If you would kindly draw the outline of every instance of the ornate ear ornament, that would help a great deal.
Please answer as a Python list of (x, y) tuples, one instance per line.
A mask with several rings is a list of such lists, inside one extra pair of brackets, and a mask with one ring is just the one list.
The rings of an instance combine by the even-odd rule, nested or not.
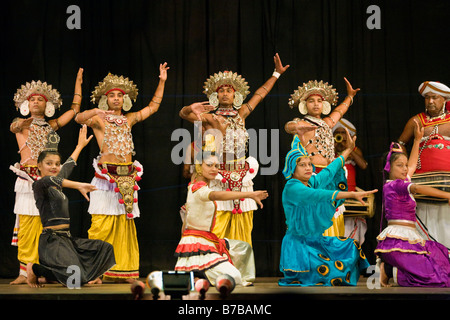
[(308, 113), (305, 101), (301, 101), (298, 106), (299, 111), (302, 115), (306, 115)]
[(49, 101), (46, 102), (46, 107), (44, 112), (46, 117), (52, 117), (55, 113), (55, 108), (53, 103)]
[(29, 102), (30, 101), (26, 100), (25, 101), (24, 100), (20, 106), (20, 112), (23, 116), (27, 116), (29, 113), (30, 112), (29, 107)]
[(128, 111), (130, 110), (132, 106), (132, 102), (131, 99), (128, 94), (125, 94), (123, 97), (123, 101), (124, 101), (122, 109), (124, 110), (122, 111)]
[(240, 92), (236, 91), (234, 95), (233, 105), (235, 109), (240, 109), (240, 108), (242, 105), (244, 99), (243, 98), (242, 94)]
[(329, 102), (325, 100), (322, 103), (323, 107), (322, 112), (322, 114), (327, 115), (331, 112), (331, 106)]
[(217, 92), (213, 92), (209, 97), (209, 101), (210, 105), (211, 105), (217, 108), (219, 104), (218, 95), (218, 93)]
[(104, 94), (100, 99), (98, 104), (98, 108), (102, 110), (107, 111), (109, 108), (107, 102), (107, 98)]

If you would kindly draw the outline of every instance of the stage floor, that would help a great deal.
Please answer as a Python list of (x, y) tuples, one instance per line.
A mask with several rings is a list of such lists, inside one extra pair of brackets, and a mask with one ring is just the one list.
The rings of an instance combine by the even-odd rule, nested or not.
[[(403, 287), (377, 288), (370, 289), (368, 283), (369, 278), (361, 277), (356, 287), (279, 287), (277, 278), (257, 278), (253, 285), (248, 287), (238, 287), (224, 300), (242, 300), (253, 301), (258, 300), (275, 301), (298, 300), (409, 300), (450, 300), (450, 288), (407, 288)], [(12, 285), (8, 283), (14, 279), (0, 279), (0, 300), (129, 300), (133, 300), (130, 284), (122, 283), (106, 283), (99, 285), (86, 285), (79, 289), (69, 289), (59, 284), (47, 284), (41, 288), (31, 288), (27, 285)], [(206, 294), (205, 300), (221, 300), (220, 293), (212, 286)], [(194, 291), (187, 295), (183, 296), (181, 300), (199, 300), (199, 294)], [(147, 287), (141, 300), (155, 300), (148, 287)], [(171, 300), (171, 296), (166, 296), (161, 292), (157, 300)], [(144, 284), (146, 279), (140, 279)]]

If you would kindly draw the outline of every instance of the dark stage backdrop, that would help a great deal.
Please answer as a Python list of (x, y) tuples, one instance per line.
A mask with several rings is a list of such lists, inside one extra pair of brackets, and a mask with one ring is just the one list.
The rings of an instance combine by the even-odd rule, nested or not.
[[(179, 141), (171, 141), (171, 133), (179, 127), (192, 131), (193, 125), (179, 118), (178, 112), (184, 105), (205, 100), (202, 87), (209, 75), (226, 69), (238, 72), (246, 78), (253, 92), (268, 79), (274, 70), (273, 56), (278, 51), (284, 64), (290, 64), (288, 71), (282, 75), (269, 95), (247, 119), (247, 128), (261, 129), (279, 129), (278, 148), (278, 174), (255, 177), (255, 189), (267, 189), (270, 196), (254, 216), (253, 242), (258, 276), (279, 276), (278, 266), (281, 243), (285, 230), (284, 214), (281, 203), (281, 194), (285, 182), (281, 173), (285, 155), (289, 148), (291, 138), (284, 130), (284, 123), (299, 115), (298, 110), (291, 110), (287, 104), (290, 94), (302, 83), (314, 79), (327, 81), (336, 87), (341, 101), (346, 95), (344, 77), (361, 90), (345, 117), (354, 123), (358, 130), (357, 144), (364, 152), (370, 168), (358, 174), (358, 184), (362, 189), (381, 188), (381, 156), (400, 134), (407, 120), (424, 109), (423, 100), (417, 91), (419, 84), (428, 79), (450, 84), (447, 43), (450, 2), (444, 1), (279, 0), (214, 1), (210, 0), (94, 1), (23, 1), (4, 1), (0, 23), (2, 32), (0, 95), (2, 108), (1, 125), (2, 130), (0, 175), (1, 181), (0, 204), (0, 277), (15, 277), (18, 273), (17, 248), (10, 245), (15, 218), (13, 212), (15, 175), (7, 168), (19, 160), (17, 142), (8, 128), (13, 118), (20, 116), (13, 104), (13, 95), (23, 83), (33, 80), (47, 81), (61, 92), (64, 103), (59, 114), (69, 109), (78, 67), (84, 67), (83, 98), (82, 110), (94, 107), (89, 101), (90, 92), (109, 72), (130, 77), (139, 87), (139, 97), (132, 110), (138, 110), (148, 104), (158, 83), (159, 63), (167, 62), (170, 67), (164, 98), (160, 111), (133, 129), (137, 159), (145, 166), (139, 201), (142, 216), (136, 220), (140, 250), (141, 275), (145, 276), (153, 270), (173, 269), (175, 262), (173, 254), (180, 237), (181, 222), (178, 210), (185, 200), (187, 182), (181, 175), (181, 166), (171, 162), (171, 150)], [(65, 190), (69, 197), (73, 235), (86, 237), (90, 222), (86, 200), (77, 192)], [(93, 175), (92, 161), (98, 154), (97, 144), (93, 140), (80, 157), (72, 179), (90, 181)], [(375, 262), (373, 253), (380, 224), (380, 194), (377, 194), (376, 216), (368, 221), (368, 229), (363, 247), (371, 263)], [(61, 138), (60, 149), (64, 158), (68, 157), (76, 144), (79, 125), (72, 122), (59, 131)], [(69, 5), (77, 5), (81, 13), (80, 29), (69, 29), (66, 24), (72, 13), (65, 13)], [(367, 13), (369, 5), (377, 5), (381, 13), (381, 29), (369, 29), (366, 24), (373, 12)]]

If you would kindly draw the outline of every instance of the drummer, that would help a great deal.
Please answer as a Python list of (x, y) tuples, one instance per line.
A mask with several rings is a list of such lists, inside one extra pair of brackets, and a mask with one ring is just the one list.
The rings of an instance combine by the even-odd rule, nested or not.
[[(347, 174), (347, 179), (348, 191), (356, 191), (356, 176), (357, 168), (364, 170), (367, 168), (368, 164), (364, 157), (362, 150), (355, 146), (355, 147), (348, 157), (345, 163), (345, 166)], [(356, 127), (348, 120), (342, 117), (333, 128), (334, 143), (335, 155), (337, 159), (345, 149), (346, 143), (346, 128), (352, 138), (356, 135)], [(366, 219), (360, 216), (348, 217), (344, 216), (345, 234), (343, 236), (357, 240), (362, 245), (365, 239), (365, 235), (367, 228)]]
[[(412, 140), (414, 133), (414, 121), (418, 122), (420, 126), (424, 128), (424, 135), (420, 146), (416, 174), (427, 173), (433, 173), (437, 174), (444, 172), (450, 174), (450, 113), (446, 106), (446, 102), (450, 99), (450, 88), (439, 82), (425, 81), (418, 88), (419, 93), (424, 97), (425, 107), (425, 111), (418, 114), (410, 118), (406, 124), (403, 131), (398, 141), (406, 151), (407, 144)], [(417, 227), (424, 237), (441, 243), (450, 249), (450, 228), (450, 207), (447, 202), (424, 202), (418, 201), (416, 210), (417, 218)]]

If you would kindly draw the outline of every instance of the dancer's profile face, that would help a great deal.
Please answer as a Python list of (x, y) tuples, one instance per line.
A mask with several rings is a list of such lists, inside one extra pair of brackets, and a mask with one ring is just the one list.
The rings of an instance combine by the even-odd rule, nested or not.
[(408, 159), (405, 154), (400, 154), (393, 160), (390, 166), (390, 171), (389, 176), (390, 180), (394, 180), (399, 179), (405, 180), (407, 178), (408, 170)]

